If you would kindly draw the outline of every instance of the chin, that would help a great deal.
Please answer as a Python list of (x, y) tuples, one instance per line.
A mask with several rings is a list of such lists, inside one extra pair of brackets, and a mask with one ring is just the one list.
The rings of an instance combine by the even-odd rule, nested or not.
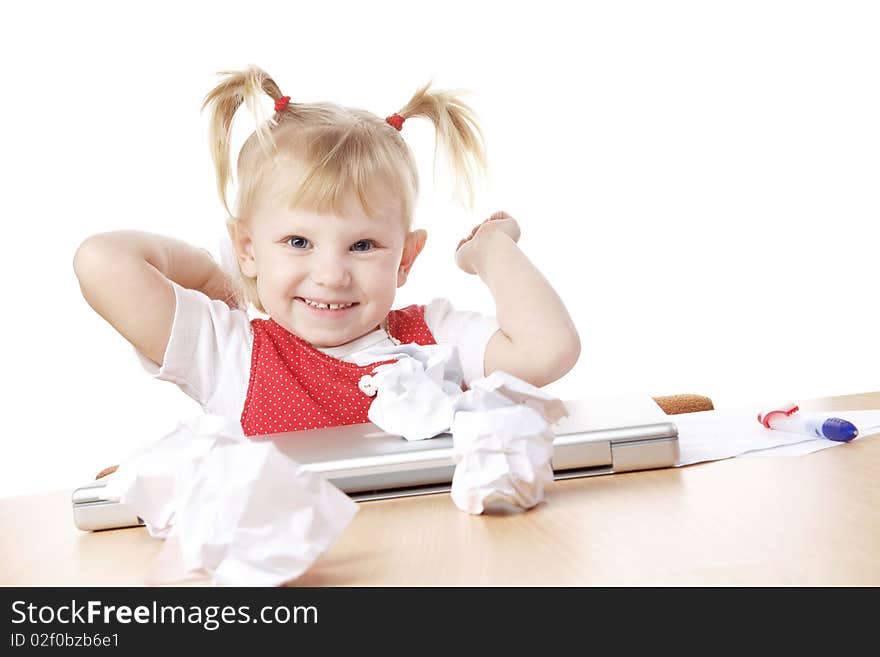
[(346, 330), (344, 334), (339, 332), (317, 331), (313, 331), (304, 332), (294, 332), (300, 337), (316, 347), (336, 347), (345, 344), (361, 336)]

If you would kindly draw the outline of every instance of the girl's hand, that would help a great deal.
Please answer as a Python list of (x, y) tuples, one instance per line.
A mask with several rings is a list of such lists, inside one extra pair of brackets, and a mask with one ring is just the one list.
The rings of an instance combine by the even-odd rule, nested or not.
[(473, 261), (478, 257), (482, 250), (488, 235), (494, 232), (506, 233), (515, 243), (519, 239), (521, 232), (517, 221), (505, 212), (500, 211), (495, 213), (488, 219), (474, 227), (469, 236), (459, 242), (455, 255), (456, 262), (463, 271), (470, 274), (476, 274)]

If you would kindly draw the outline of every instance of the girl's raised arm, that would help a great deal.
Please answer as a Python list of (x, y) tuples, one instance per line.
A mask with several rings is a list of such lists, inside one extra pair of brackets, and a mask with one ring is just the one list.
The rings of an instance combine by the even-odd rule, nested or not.
[(170, 281), (232, 304), (232, 293), (228, 278), (207, 252), (175, 239), (138, 231), (118, 231), (92, 235), (80, 245), (74, 257), (74, 269), (84, 297), (91, 307), (106, 320), (137, 349), (161, 367), (170, 335), (175, 311), (175, 295)]
[(496, 303), (496, 313), (500, 328), (487, 344), (483, 370), (487, 376), (497, 370), (502, 370), (540, 387), (559, 379), (575, 365), (580, 355), (580, 337), (564, 304), (546, 279), (517, 246), (520, 230), (517, 222), (505, 213), (499, 212), (474, 228), (470, 236), (460, 242), (455, 259), (464, 272), (478, 275), (487, 285)]

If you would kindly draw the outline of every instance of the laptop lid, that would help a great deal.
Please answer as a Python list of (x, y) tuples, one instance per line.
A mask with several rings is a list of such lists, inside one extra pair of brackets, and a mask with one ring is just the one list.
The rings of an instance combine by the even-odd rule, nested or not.
[[(377, 499), (445, 491), (450, 489), (454, 468), (452, 435), (445, 433), (422, 441), (408, 441), (397, 435), (386, 433), (371, 423), (268, 435), (254, 438), (259, 441), (272, 441), (278, 449), (313, 472), (319, 473), (356, 500)], [(677, 428), (671, 422), (598, 429), (574, 421), (561, 423), (554, 439), (552, 465), (556, 479), (671, 466), (678, 458)]]
[[(454, 470), (452, 436), (447, 433), (423, 441), (408, 441), (399, 436), (386, 433), (371, 423), (258, 436), (251, 440), (274, 442), (281, 451), (312, 471), (320, 474), (358, 501), (449, 491)], [(652, 422), (630, 426), (603, 426), (585, 404), (574, 401), (565, 403), (570, 415), (557, 424), (552, 463), (555, 478), (560, 479), (645, 469), (669, 467), (675, 464), (679, 456), (677, 428), (670, 421)], [(93, 530), (142, 524), (133, 512), (120, 503), (102, 498), (103, 481), (97, 480), (75, 490), (73, 496), (75, 522), (80, 529)], [(631, 420), (645, 420), (647, 416), (630, 416)]]

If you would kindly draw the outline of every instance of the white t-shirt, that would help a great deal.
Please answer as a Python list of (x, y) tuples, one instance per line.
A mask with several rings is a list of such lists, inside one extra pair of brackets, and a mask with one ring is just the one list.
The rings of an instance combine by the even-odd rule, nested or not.
[[(171, 333), (160, 368), (141, 352), (136, 352), (143, 367), (156, 378), (173, 382), (201, 405), (205, 412), (238, 419), (241, 414), (249, 385), (253, 336), (249, 315), (243, 310), (230, 308), (223, 302), (212, 299), (200, 292), (184, 288), (172, 282), (176, 303)], [(457, 344), (466, 384), (483, 377), (485, 350), (490, 338), (500, 328), (496, 318), (469, 311), (455, 311), (448, 299), (436, 298), (425, 306), (425, 321), (437, 344)], [(352, 361), (357, 353), (368, 348), (394, 345), (383, 329), (378, 329), (351, 342), (335, 347), (317, 349), (340, 360)]]

